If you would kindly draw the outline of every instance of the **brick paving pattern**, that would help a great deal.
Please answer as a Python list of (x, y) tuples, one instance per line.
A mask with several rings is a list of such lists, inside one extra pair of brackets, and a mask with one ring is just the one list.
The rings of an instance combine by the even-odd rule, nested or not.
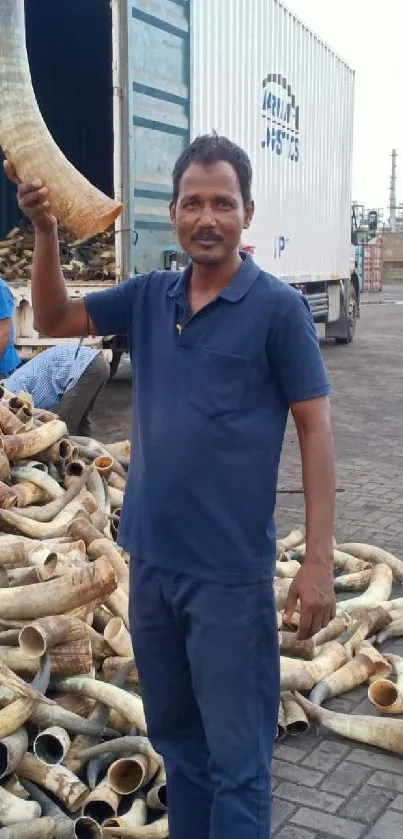
[[(337, 463), (337, 512), (336, 537), (341, 541), (360, 541), (371, 542), (403, 556), (403, 304), (403, 289), (396, 287), (365, 297), (355, 342), (349, 348), (323, 343), (323, 351), (333, 387), (332, 407)], [(277, 745), (273, 769), (274, 813), (272, 839), (403, 839), (403, 760), (381, 751), (347, 741), (313, 727), (303, 736), (287, 739)], [(294, 429), (291, 422), (287, 432), (280, 474), (277, 517), (278, 534), (283, 535), (304, 521), (304, 513), (298, 445)], [(130, 425), (130, 370), (124, 364), (115, 381), (106, 389), (95, 418), (93, 433), (100, 438), (114, 440), (128, 436)], [(341, 712), (378, 714), (366, 699), (366, 688), (362, 687), (326, 705)], [(403, 638), (385, 644), (385, 649), (403, 655)]]

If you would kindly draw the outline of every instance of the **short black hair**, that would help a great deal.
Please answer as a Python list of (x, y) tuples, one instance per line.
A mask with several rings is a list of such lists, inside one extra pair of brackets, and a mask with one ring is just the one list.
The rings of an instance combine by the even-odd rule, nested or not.
[(193, 162), (202, 165), (209, 165), (223, 161), (232, 165), (237, 174), (244, 205), (251, 201), (252, 173), (252, 168), (250, 160), (246, 152), (240, 147), (224, 136), (220, 136), (215, 133), (198, 136), (184, 151), (177, 161), (172, 174), (173, 180), (173, 203), (177, 203), (181, 180), (185, 172)]

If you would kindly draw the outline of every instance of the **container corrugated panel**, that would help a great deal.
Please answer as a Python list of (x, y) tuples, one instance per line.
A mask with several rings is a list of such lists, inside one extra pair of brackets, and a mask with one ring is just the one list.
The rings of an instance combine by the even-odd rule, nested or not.
[(388, 262), (397, 262), (399, 263), (403, 261), (403, 233), (385, 233), (383, 236), (383, 261)]
[(189, 142), (189, 85), (190, 79), (189, 0), (136, 0), (129, 3), (129, 106), (131, 110), (129, 156), (130, 182), (133, 187), (133, 204), (132, 223), (138, 235), (138, 240), (134, 255), (135, 269), (140, 272), (163, 266), (163, 249), (176, 242), (169, 216), (169, 202), (172, 195), (172, 170), (178, 157)]
[(248, 235), (248, 244), (256, 246), (256, 260), (267, 270), (288, 281), (321, 280), (349, 276), (352, 143), (354, 78), (352, 70), (328, 47), (277, 0), (193, 0), (191, 26), (192, 62), (192, 90), (191, 127), (193, 136), (214, 130), (228, 136), (247, 150), (253, 166), (256, 215)]

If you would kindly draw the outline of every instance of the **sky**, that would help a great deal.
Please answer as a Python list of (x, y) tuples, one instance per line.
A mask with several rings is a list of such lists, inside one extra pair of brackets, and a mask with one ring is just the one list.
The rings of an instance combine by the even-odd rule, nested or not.
[(284, 4), (324, 39), (355, 71), (355, 107), (353, 185), (352, 198), (369, 209), (384, 208), (388, 217), (391, 153), (394, 146), (401, 157), (397, 157), (397, 203), (403, 203), (403, 0), (284, 0)]

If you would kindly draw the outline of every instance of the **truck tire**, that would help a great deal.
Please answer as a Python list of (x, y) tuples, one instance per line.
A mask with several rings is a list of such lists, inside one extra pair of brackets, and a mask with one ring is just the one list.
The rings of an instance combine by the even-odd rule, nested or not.
[(345, 345), (352, 343), (355, 333), (358, 317), (358, 303), (357, 294), (353, 282), (351, 282), (349, 292), (349, 300), (347, 318), (347, 322), (346, 337), (335, 337), (336, 344)]
[(112, 360), (110, 366), (110, 374), (109, 381), (111, 381), (115, 376), (118, 370), (121, 359), (123, 352), (118, 350), (114, 350), (113, 353)]

